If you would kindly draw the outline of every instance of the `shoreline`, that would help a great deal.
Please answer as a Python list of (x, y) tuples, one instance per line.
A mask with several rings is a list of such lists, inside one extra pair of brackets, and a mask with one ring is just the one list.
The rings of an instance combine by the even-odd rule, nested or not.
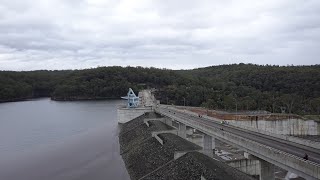
[(56, 101), (84, 101), (99, 100), (119, 100), (122, 98), (112, 97), (69, 97), (65, 98), (57, 97), (49, 97), (51, 100)]
[(80, 101), (89, 101), (106, 100), (119, 100), (122, 98), (110, 97), (102, 97), (88, 98), (90, 97), (84, 98), (66, 98), (56, 98), (49, 96), (44, 96), (42, 97), (34, 97), (18, 98), (7, 100), (0, 100), (0, 104), (4, 103), (17, 102), (31, 101), (42, 98), (49, 98), (53, 101), (59, 101), (63, 102), (63, 101), (67, 102)]
[(5, 100), (0, 100), (0, 104), (3, 103), (13, 102), (28, 101), (39, 98), (42, 98), (40, 97), (25, 97), (23, 98), (17, 98)]

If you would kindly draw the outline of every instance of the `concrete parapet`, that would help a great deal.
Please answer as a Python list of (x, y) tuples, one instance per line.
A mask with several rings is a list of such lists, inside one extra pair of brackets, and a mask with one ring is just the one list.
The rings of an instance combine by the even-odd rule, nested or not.
[(224, 132), (224, 138), (233, 143), (234, 144), (236, 144), (251, 153), (258, 157), (274, 164), (282, 168), (295, 173), (296, 174), (307, 179), (319, 179), (320, 177), (320, 167), (319, 165), (295, 156), (272, 148), (252, 141), (239, 137), (233, 135), (229, 133)]
[(293, 118), (295, 119), (274, 120), (227, 120), (227, 121), (236, 126), (240, 126), (250, 128), (261, 130), (271, 133), (275, 134), (290, 135), (318, 135), (320, 134), (319, 129), (320, 125), (318, 122), (311, 120), (307, 120), (299, 119)]
[(303, 139), (298, 137), (286, 135), (281, 134), (277, 134), (266, 131), (260, 129), (252, 128), (247, 126), (243, 126), (239, 124), (235, 124), (231, 123), (229, 124), (239, 128), (248, 130), (259, 133), (273, 137), (281, 139), (295, 143), (310, 147), (320, 150), (320, 142), (312, 141), (313, 140)]
[(157, 134), (152, 137), (156, 137), (155, 138), (161, 145), (163, 145), (163, 141)]
[(146, 113), (147, 112), (151, 112), (154, 110), (150, 107), (144, 108), (122, 108), (118, 107), (117, 112), (118, 123), (126, 123)]
[(244, 157), (251, 160), (257, 160), (260, 159), (255, 156), (247, 152), (244, 152)]
[[(202, 154), (204, 154), (208, 156), (203, 150), (193, 150), (191, 151), (175, 151), (174, 154), (174, 160), (175, 160), (181, 157), (187, 153), (192, 152), (198, 152)], [(213, 156), (209, 157), (212, 158), (212, 157)]]
[(178, 159), (179, 158), (189, 152), (190, 151), (175, 151), (174, 154), (174, 160)]
[(146, 118), (145, 117), (144, 122), (149, 121), (157, 121), (166, 122), (164, 121), (168, 118)]
[[(297, 118), (277, 119), (269, 119), (267, 120), (263, 119), (255, 120), (257, 119), (251, 120), (236, 120), (220, 119), (209, 116), (203, 115), (203, 117), (217, 121), (220, 121), (225, 120), (231, 124), (240, 127), (251, 128), (264, 131), (275, 134), (290, 135), (320, 135), (320, 123), (316, 121), (312, 120), (306, 120)], [(190, 111), (187, 107), (174, 108), (179, 106), (167, 106), (166, 108), (175, 110), (176, 111), (182, 112), (191, 116), (197, 116), (198, 114), (194, 112)]]
[[(275, 128), (268, 128), (271, 132), (264, 130), (260, 128), (256, 128), (258, 126), (244, 125), (248, 123), (245, 123), (244, 121), (226, 120), (230, 123), (228, 124), (242, 129), (244, 129), (263, 134), (273, 137), (281, 139), (295, 143), (310, 147), (320, 150), (320, 142), (313, 141), (296, 137), (292, 136), (286, 135), (286, 133), (283, 134), (277, 134), (272, 131)], [(314, 135), (320, 134), (320, 124), (316, 122), (313, 122), (309, 121), (311, 122), (306, 122), (308, 128), (306, 129), (310, 129), (310, 132), (310, 133), (304, 133)], [(187, 110), (183, 110), (172, 107), (167, 108), (171, 109), (188, 114), (191, 116), (197, 116), (197, 113), (192, 112)], [(223, 120), (212, 117), (204, 115), (203, 114), (203, 118), (209, 119), (216, 122), (220, 122)], [(297, 130), (296, 131), (292, 130), (293, 134), (297, 134), (295, 135), (302, 134), (297, 132), (303, 132), (300, 130), (301, 131)], [(263, 125), (259, 126), (261, 127), (266, 126), (264, 125), (266, 124), (261, 121)], [(311, 123), (315, 123), (318, 128), (317, 128)], [(290, 126), (291, 130), (293, 125)], [(285, 129), (283, 128), (285, 127), (281, 128), (279, 129)], [(303, 121), (305, 120), (301, 120), (299, 121)], [(287, 134), (291, 134), (289, 133), (287, 133)], [(305, 131), (308, 132), (309, 132), (309, 131)]]
[(301, 158), (270, 147), (247, 139), (225, 131), (222, 131), (217, 128), (205, 125), (191, 120), (183, 119), (157, 109), (156, 111), (176, 120), (186, 125), (197, 129), (207, 134), (215, 137), (221, 140), (237, 146), (258, 157), (273, 164), (296, 174), (304, 178), (309, 179), (320, 179), (320, 165), (312, 162), (311, 161), (307, 161)]
[(160, 131), (156, 131), (152, 132), (152, 137), (153, 137), (159, 134), (165, 133), (169, 133), (173, 134), (178, 135), (178, 130), (174, 129), (172, 130), (168, 130)]
[(172, 121), (172, 119), (168, 118), (148, 118), (144, 119), (144, 122), (153, 121), (160, 121), (170, 126), (173, 126)]

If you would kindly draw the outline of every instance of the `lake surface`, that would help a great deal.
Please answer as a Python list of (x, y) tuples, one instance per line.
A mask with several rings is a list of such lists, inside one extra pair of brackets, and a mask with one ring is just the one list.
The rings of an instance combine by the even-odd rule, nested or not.
[(37, 180), (44, 179), (53, 180), (75, 179), (79, 180), (90, 179), (94, 180), (117, 179), (129, 179), (128, 175), (121, 157), (119, 154), (118, 131), (118, 125), (116, 115), (116, 106), (125, 102), (118, 100), (94, 101), (59, 102), (45, 98), (31, 101), (4, 103), (0, 104), (0, 179), (12, 180), (29, 179)]

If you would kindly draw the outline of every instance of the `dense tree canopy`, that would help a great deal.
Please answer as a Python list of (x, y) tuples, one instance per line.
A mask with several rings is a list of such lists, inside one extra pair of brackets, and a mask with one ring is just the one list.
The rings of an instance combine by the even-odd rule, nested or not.
[(118, 98), (126, 94), (129, 87), (137, 91), (144, 88), (158, 88), (157, 97), (162, 103), (181, 105), (185, 104), (189, 106), (203, 106), (214, 109), (231, 110), (266, 110), (272, 112), (279, 112), (284, 111), (288, 113), (309, 114), (319, 114), (320, 108), (320, 65), (308, 66), (277, 66), (245, 64), (234, 64), (208, 67), (190, 70), (172, 70), (152, 68), (132, 67), (101, 67), (92, 69), (60, 71), (40, 71), (20, 72), (0, 71), (0, 101), (8, 101), (45, 96), (57, 100), (99, 99), (102, 98)]

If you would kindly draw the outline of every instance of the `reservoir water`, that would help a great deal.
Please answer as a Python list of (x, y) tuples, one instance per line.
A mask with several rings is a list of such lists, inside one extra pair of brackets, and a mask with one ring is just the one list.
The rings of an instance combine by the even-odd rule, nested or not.
[(118, 125), (116, 115), (116, 106), (125, 102), (119, 100), (62, 102), (52, 101), (48, 98), (29, 101), (5, 103), (0, 104), (0, 180), (18, 180), (27, 179), (34, 180), (41, 179), (56, 180), (72, 179), (77, 180), (88, 179), (92, 180), (119, 179), (129, 179), (128, 175), (121, 157), (119, 153), (118, 132)]

